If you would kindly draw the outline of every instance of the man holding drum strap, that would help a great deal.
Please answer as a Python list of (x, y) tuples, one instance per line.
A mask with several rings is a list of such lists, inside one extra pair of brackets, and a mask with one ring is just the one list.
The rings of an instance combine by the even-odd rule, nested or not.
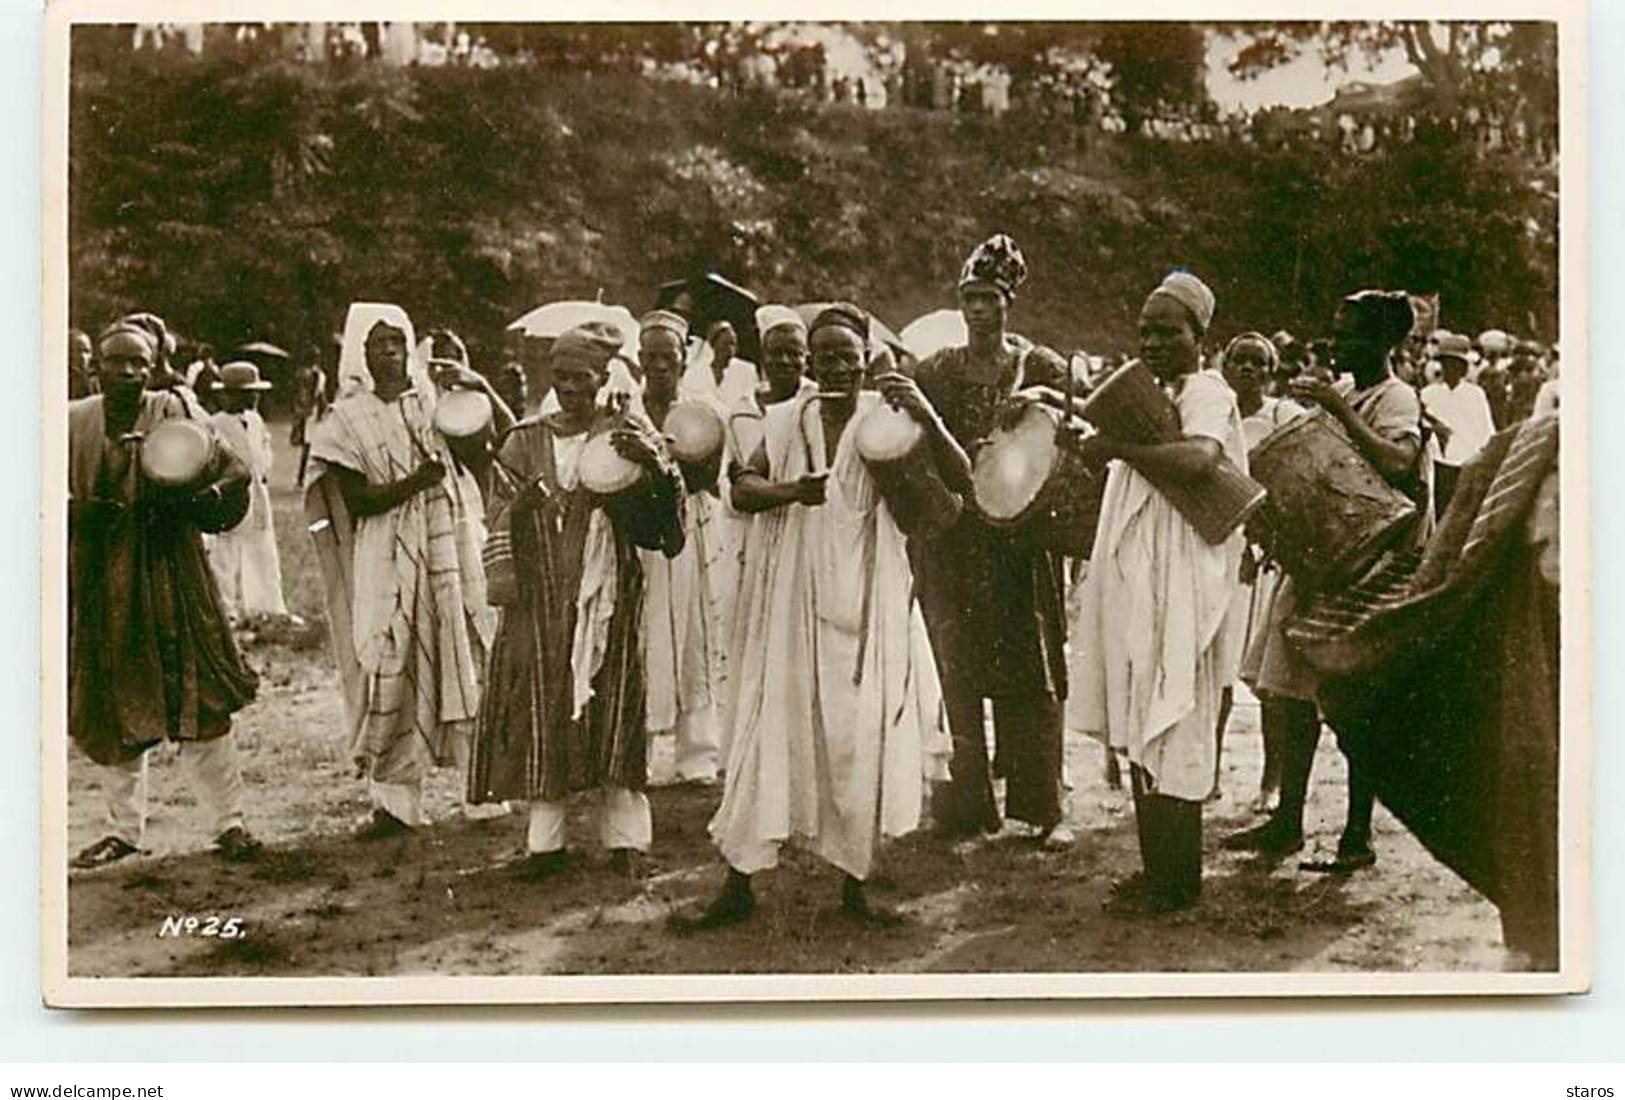
[(926, 429), (938, 466), (962, 483), (970, 465), (914, 383), (896, 373), (879, 378), (880, 394), (861, 389), (869, 318), (854, 306), (842, 304), (823, 310), (810, 326), (813, 367), (819, 389), (771, 407), (765, 416), (763, 440), (735, 482), (735, 502), (756, 517), (740, 598), (740, 619), (747, 624), (730, 688), (728, 720), (733, 727), (725, 793), (709, 830), (729, 868), (722, 890), (703, 911), (672, 916), (673, 930), (697, 932), (746, 920), (756, 908), (751, 875), (776, 866), (782, 846), (795, 843), (843, 871), (842, 906), (848, 914), (871, 923), (892, 924), (897, 916), (871, 903), (864, 891), (881, 837), (907, 834), (919, 823), (924, 780), (948, 750), (940, 723), (940, 696), (923, 621), (915, 606), (906, 542), (855, 445), (859, 419), (890, 402)]
[[(1066, 695), (1064, 583), (1062, 559), (1009, 530), (991, 527), (975, 509), (969, 477), (947, 484), (964, 495), (966, 506), (959, 520), (937, 537), (912, 540), (911, 549), (920, 599), (940, 672), (954, 746), (951, 784), (933, 794), (933, 814), (938, 828), (955, 836), (999, 831), (1003, 817), (1029, 824), (1045, 839), (1061, 845), (1072, 840), (1061, 819), (1062, 703)], [(969, 452), (989, 434), (1017, 389), (1039, 384), (1063, 388), (1067, 364), (1049, 348), (1020, 348), (1004, 331), (1010, 303), (1027, 273), (1024, 259), (1011, 238), (999, 233), (979, 246), (963, 265), (957, 289), (968, 332), (968, 345), (943, 349), (920, 363), (914, 373), (919, 386), (959, 446)], [(992, 699), (998, 761), (1008, 784), (1003, 816), (995, 802), (987, 750), (982, 700)]]
[(1235, 396), (1217, 372), (1200, 370), (1200, 344), (1214, 313), (1214, 295), (1202, 281), (1185, 271), (1172, 272), (1147, 298), (1139, 317), (1140, 359), (1175, 397), (1183, 439), (1152, 445), (1121, 442), (1101, 432), (1081, 444), (1114, 461), (1110, 467), (1088, 574), (1084, 582), (1070, 666), (1073, 690), (1067, 706), (1068, 725), (1098, 738), (1129, 760), (1144, 874), (1118, 885), (1118, 899), (1159, 913), (1187, 908), (1198, 902), (1201, 888), (1201, 809), (1216, 783), (1216, 731), (1224, 691), (1234, 682), (1240, 661), (1240, 639), (1226, 627), (1245, 541), (1239, 530), (1217, 545), (1208, 542), (1156, 485), (1201, 482), (1224, 457), (1245, 473), (1248, 457)]
[[(723, 558), (729, 549), (722, 506), (714, 487), (689, 493), (684, 512), (684, 541), (682, 551), (672, 558), (657, 550), (640, 550), (647, 588), (644, 606), (643, 641), (648, 682), (647, 723), (649, 734), (674, 733), (676, 754), (675, 769), (679, 782), (710, 783), (717, 777), (719, 740), (718, 723), (722, 700), (724, 645), (722, 602)], [(659, 309), (642, 318), (638, 357), (645, 378), (644, 408), (654, 425), (663, 427), (676, 398), (689, 324), (680, 315)]]
[[(1335, 318), (1336, 369), (1353, 374), (1356, 388), (1347, 397), (1325, 380), (1304, 375), (1292, 382), (1292, 396), (1301, 403), (1318, 405), (1337, 420), (1358, 452), (1390, 483), (1419, 504), (1412, 545), (1421, 545), (1430, 530), (1429, 464), (1422, 436), (1423, 410), (1416, 391), (1393, 375), (1389, 357), (1412, 330), (1413, 307), (1404, 293), (1367, 290), (1344, 299)], [(1266, 823), (1225, 838), (1225, 848), (1285, 856), (1302, 849), (1305, 805), (1321, 723), (1317, 701), (1319, 676), (1284, 637), (1285, 624), (1317, 594), (1303, 591), (1295, 578), (1289, 577), (1278, 588), (1270, 608), (1268, 627), (1258, 642), (1262, 653), (1247, 660), (1259, 668), (1257, 683), (1266, 738), (1273, 738), (1282, 749), (1282, 787), (1279, 805)], [(1303, 869), (1346, 875), (1376, 862), (1369, 842), (1374, 795), (1365, 770), (1350, 758), (1347, 820), (1334, 859), (1303, 864)]]
[[(646, 684), (642, 637), (645, 578), (641, 549), (676, 556), (684, 546), (682, 477), (652, 425), (632, 405), (607, 411), (596, 404), (609, 379), (609, 365), (621, 346), (621, 335), (609, 325), (589, 322), (559, 335), (550, 351), (559, 411), (522, 419), (501, 443), (490, 505), (488, 556), (491, 598), (503, 609), (477, 728), (469, 780), (471, 801), (528, 800), (531, 808), (521, 877), (543, 878), (567, 866), (565, 823), (569, 797), (579, 791), (600, 792), (599, 835), (616, 872), (633, 876), (653, 837), (647, 796)], [(606, 433), (618, 454), (641, 469), (636, 509), (610, 508), (582, 483), (590, 445)]]
[(68, 729), (71, 739), (99, 766), (108, 809), (108, 834), (76, 855), (74, 866), (89, 869), (137, 854), (145, 827), (147, 751), (165, 740), (173, 741), (214, 829), (216, 850), (231, 859), (253, 858), (260, 846), (243, 828), (241, 777), (230, 717), (254, 698), (258, 681), (237, 650), (198, 532), (224, 530), (241, 521), (248, 508), (247, 469), (218, 439), (198, 478), (168, 488), (143, 477), (141, 455), (144, 439), (167, 421), (190, 418), (182, 400), (172, 393), (143, 389), (160, 353), (156, 338), (143, 326), (120, 321), (102, 333), (98, 351), (101, 393), (69, 405), (69, 659)]

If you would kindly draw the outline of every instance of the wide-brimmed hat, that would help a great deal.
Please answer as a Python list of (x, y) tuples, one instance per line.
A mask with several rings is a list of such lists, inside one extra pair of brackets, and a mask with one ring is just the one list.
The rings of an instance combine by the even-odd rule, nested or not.
[(211, 385), (211, 389), (217, 391), (263, 391), (272, 389), (272, 383), (261, 379), (258, 367), (253, 362), (237, 361), (226, 364), (220, 368), (220, 378)]
[(1454, 358), (1466, 363), (1470, 363), (1473, 349), (1471, 340), (1464, 335), (1452, 333), (1443, 333), (1436, 342), (1433, 353), (1435, 358)]

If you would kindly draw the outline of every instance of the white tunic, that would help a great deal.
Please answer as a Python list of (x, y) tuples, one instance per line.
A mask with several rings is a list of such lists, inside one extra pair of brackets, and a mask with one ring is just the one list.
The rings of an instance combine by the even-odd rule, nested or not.
[(1421, 391), (1421, 402), (1428, 413), (1448, 427), (1450, 434), (1439, 455), (1439, 460), (1451, 466), (1462, 466), (1475, 457), (1495, 431), (1490, 407), (1484, 391), (1474, 382), (1463, 380), (1454, 389), (1443, 382), (1431, 383)]
[[(724, 797), (709, 829), (726, 861), (746, 874), (774, 866), (782, 843), (798, 843), (859, 880), (869, 875), (878, 837), (903, 835), (919, 825), (924, 778), (943, 774), (948, 742), (936, 669), (912, 586), (904, 540), (858, 455), (850, 427), (881, 398), (865, 392), (830, 464), (826, 503), (819, 506), (788, 505), (756, 516), (737, 608), (743, 629), (725, 722), (732, 730)], [(814, 395), (805, 393), (767, 411), (763, 423), (770, 478), (783, 483), (824, 466), (825, 439)]]
[(237, 527), (206, 539), (209, 560), (228, 610), (237, 615), (286, 615), (269, 486), (272, 464), (272, 441), (267, 427), (257, 410), (249, 409), (239, 413), (216, 412), (211, 419), (212, 426), (250, 469), (248, 513)]
[[(1239, 531), (1222, 545), (1210, 545), (1144, 476), (1124, 461), (1112, 462), (1070, 652), (1067, 725), (1100, 739), (1148, 773), (1158, 793), (1196, 802), (1212, 791), (1216, 774), (1216, 723), (1222, 690), (1236, 680), (1240, 659), (1238, 632), (1223, 629), (1236, 589), (1243, 536)], [(1232, 392), (1216, 373), (1201, 370), (1186, 377), (1176, 399), (1185, 436), (1213, 438), (1239, 470), (1248, 470), (1241, 420)]]

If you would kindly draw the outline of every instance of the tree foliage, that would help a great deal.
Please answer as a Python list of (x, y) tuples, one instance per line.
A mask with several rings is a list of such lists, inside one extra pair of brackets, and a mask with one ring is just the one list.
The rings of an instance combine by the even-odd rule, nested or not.
[(268, 57), (99, 52), (97, 38), (76, 30), (70, 125), (70, 306), (75, 324), (92, 326), (130, 308), (155, 309), (190, 336), (224, 347), (256, 337), (295, 347), (327, 338), (352, 300), (398, 301), (421, 325), (448, 324), (472, 338), (478, 363), (489, 365), (504, 323), (542, 301), (598, 295), (643, 310), (663, 280), (715, 269), (782, 301), (857, 299), (894, 325), (951, 302), (951, 282), (965, 251), (994, 230), (1015, 234), (1034, 274), (1016, 306), (1017, 329), (1066, 348), (1125, 348), (1141, 297), (1172, 266), (1192, 267), (1216, 286), (1220, 326), (1322, 330), (1341, 294), (1368, 284), (1442, 293), (1447, 326), (1554, 329), (1556, 308), (1555, 200), (1510, 159), (1483, 158), (1445, 130), (1367, 157), (1346, 157), (1319, 143), (1279, 149), (1095, 138), (1080, 150), (1068, 124), (1039, 118), (820, 106), (804, 98), (766, 93), (734, 95), (607, 70), (517, 64), (490, 69), (293, 64)]

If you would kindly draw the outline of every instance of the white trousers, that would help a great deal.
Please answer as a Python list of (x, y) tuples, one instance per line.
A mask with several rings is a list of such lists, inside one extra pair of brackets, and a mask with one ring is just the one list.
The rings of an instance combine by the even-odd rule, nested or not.
[[(180, 742), (177, 747), (180, 764), (213, 837), (243, 824), (243, 786), (234, 731), (212, 740)], [(148, 770), (149, 750), (131, 761), (99, 768), (105, 792), (109, 834), (139, 848), (144, 836), (148, 805)]]
[[(644, 793), (616, 787), (606, 787), (601, 790), (598, 814), (600, 842), (605, 849), (632, 849), (647, 853), (652, 841), (652, 818), (649, 800)], [(538, 799), (530, 802), (526, 850), (531, 853), (546, 853), (565, 849), (568, 800), (544, 801)]]
[(680, 713), (675, 728), (675, 770), (678, 781), (715, 780), (719, 769), (719, 722), (715, 703), (697, 711)]

